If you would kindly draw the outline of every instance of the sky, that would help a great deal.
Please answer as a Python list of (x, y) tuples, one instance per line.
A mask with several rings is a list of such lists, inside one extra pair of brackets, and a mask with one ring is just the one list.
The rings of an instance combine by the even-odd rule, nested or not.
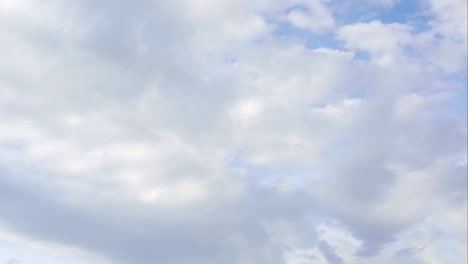
[(0, 9), (0, 264), (376, 264), (458, 264), (467, 262), (467, 0), (235, 0), (113, 1), (1, 0)]

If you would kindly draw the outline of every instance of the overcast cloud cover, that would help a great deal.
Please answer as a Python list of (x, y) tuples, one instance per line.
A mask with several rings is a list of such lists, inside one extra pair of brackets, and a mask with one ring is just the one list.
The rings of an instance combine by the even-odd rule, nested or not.
[(128, 1), (0, 0), (0, 264), (326, 264), (440, 264), (467, 263), (467, 29), (467, 0), (220, 0)]

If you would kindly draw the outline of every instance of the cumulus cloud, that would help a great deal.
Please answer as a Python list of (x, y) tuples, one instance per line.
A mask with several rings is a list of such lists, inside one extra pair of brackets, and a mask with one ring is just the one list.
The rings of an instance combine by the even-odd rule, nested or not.
[(306, 29), (315, 32), (321, 32), (330, 29), (334, 26), (334, 20), (332, 15), (330, 11), (325, 4), (318, 1), (311, 1), (306, 7), (301, 6), (294, 8), (287, 13), (285, 20), (290, 23), (294, 26), (302, 29)]
[[(351, 8), (344, 19), (335, 1), (232, 1), (114, 1), (110, 3), (84, 0), (66, 4), (62, 1), (8, 0), (0, 2), (0, 217), (0, 257), (0, 263), (13, 263), (20, 258), (25, 263), (175, 263), (231, 263), (235, 264), (264, 263), (466, 263), (467, 152), (466, 101), (459, 99), (466, 95), (466, 12), (466, 0), (426, 1), (415, 16), (424, 16), (424, 27), (405, 21), (387, 23), (375, 16), (372, 20), (356, 20)], [(379, 1), (372, 8), (389, 12), (399, 1)]]

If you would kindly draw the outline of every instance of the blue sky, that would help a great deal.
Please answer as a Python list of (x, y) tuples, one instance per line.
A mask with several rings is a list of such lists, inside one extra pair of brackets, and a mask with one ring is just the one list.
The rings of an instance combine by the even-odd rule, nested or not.
[(440, 263), (457, 264), (467, 262), (467, 48), (467, 3), (463, 0), (339, 0), (257, 0), (98, 1), (81, 0), (66, 4), (58, 0), (0, 0), (0, 201), (0, 264), (72, 263), (77, 264), (301, 264), (396, 263), (409, 264)]

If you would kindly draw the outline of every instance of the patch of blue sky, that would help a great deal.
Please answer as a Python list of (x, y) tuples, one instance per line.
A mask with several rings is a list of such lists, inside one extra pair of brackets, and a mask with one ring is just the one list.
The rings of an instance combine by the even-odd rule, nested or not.
[(416, 0), (407, 0), (398, 2), (393, 8), (389, 9), (382, 9), (378, 14), (378, 19), (383, 23), (403, 23), (412, 27), (414, 32), (419, 32), (429, 30), (430, 28), (429, 22), (432, 18), (427, 13), (424, 6), (421, 5), (420, 1)]
[(390, 8), (383, 8), (379, 9), (377, 13), (378, 15), (378, 19), (383, 23), (407, 23), (414, 20), (420, 20), (426, 24), (428, 20), (428, 17), (423, 15), (423, 8), (419, 0), (406, 0), (404, 1), (400, 1), (394, 5)]
[(310, 30), (299, 28), (294, 26), (287, 22), (279, 21), (272, 21), (271, 23), (275, 24), (275, 29), (272, 33), (277, 37), (290, 38), (294, 40), (298, 40), (304, 43), (305, 47), (309, 49), (313, 49), (317, 48), (324, 47), (331, 49), (339, 49), (339, 43), (335, 40), (333, 32), (327, 31), (315, 33)]
[[(336, 13), (334, 17), (338, 25), (352, 24), (362, 22), (369, 22), (374, 20), (378, 20), (385, 24), (392, 23), (400, 23), (410, 25), (417, 31), (429, 29), (428, 22), (431, 18), (425, 12), (426, 7), (421, 4), (420, 0), (405, 0), (403, 1), (399, 1), (390, 7), (384, 6), (366, 4), (360, 3), (362, 4), (347, 5), (347, 9), (353, 9), (351, 13), (349, 10), (340, 10), (339, 8), (335, 8)], [(341, 2), (345, 0), (337, 2), (337, 6)], [(341, 15), (342, 13), (346, 15)]]
[(370, 58), (370, 56), (368, 52), (360, 50), (356, 50), (353, 52), (354, 54), (353, 58), (357, 60), (366, 61), (368, 61)]

